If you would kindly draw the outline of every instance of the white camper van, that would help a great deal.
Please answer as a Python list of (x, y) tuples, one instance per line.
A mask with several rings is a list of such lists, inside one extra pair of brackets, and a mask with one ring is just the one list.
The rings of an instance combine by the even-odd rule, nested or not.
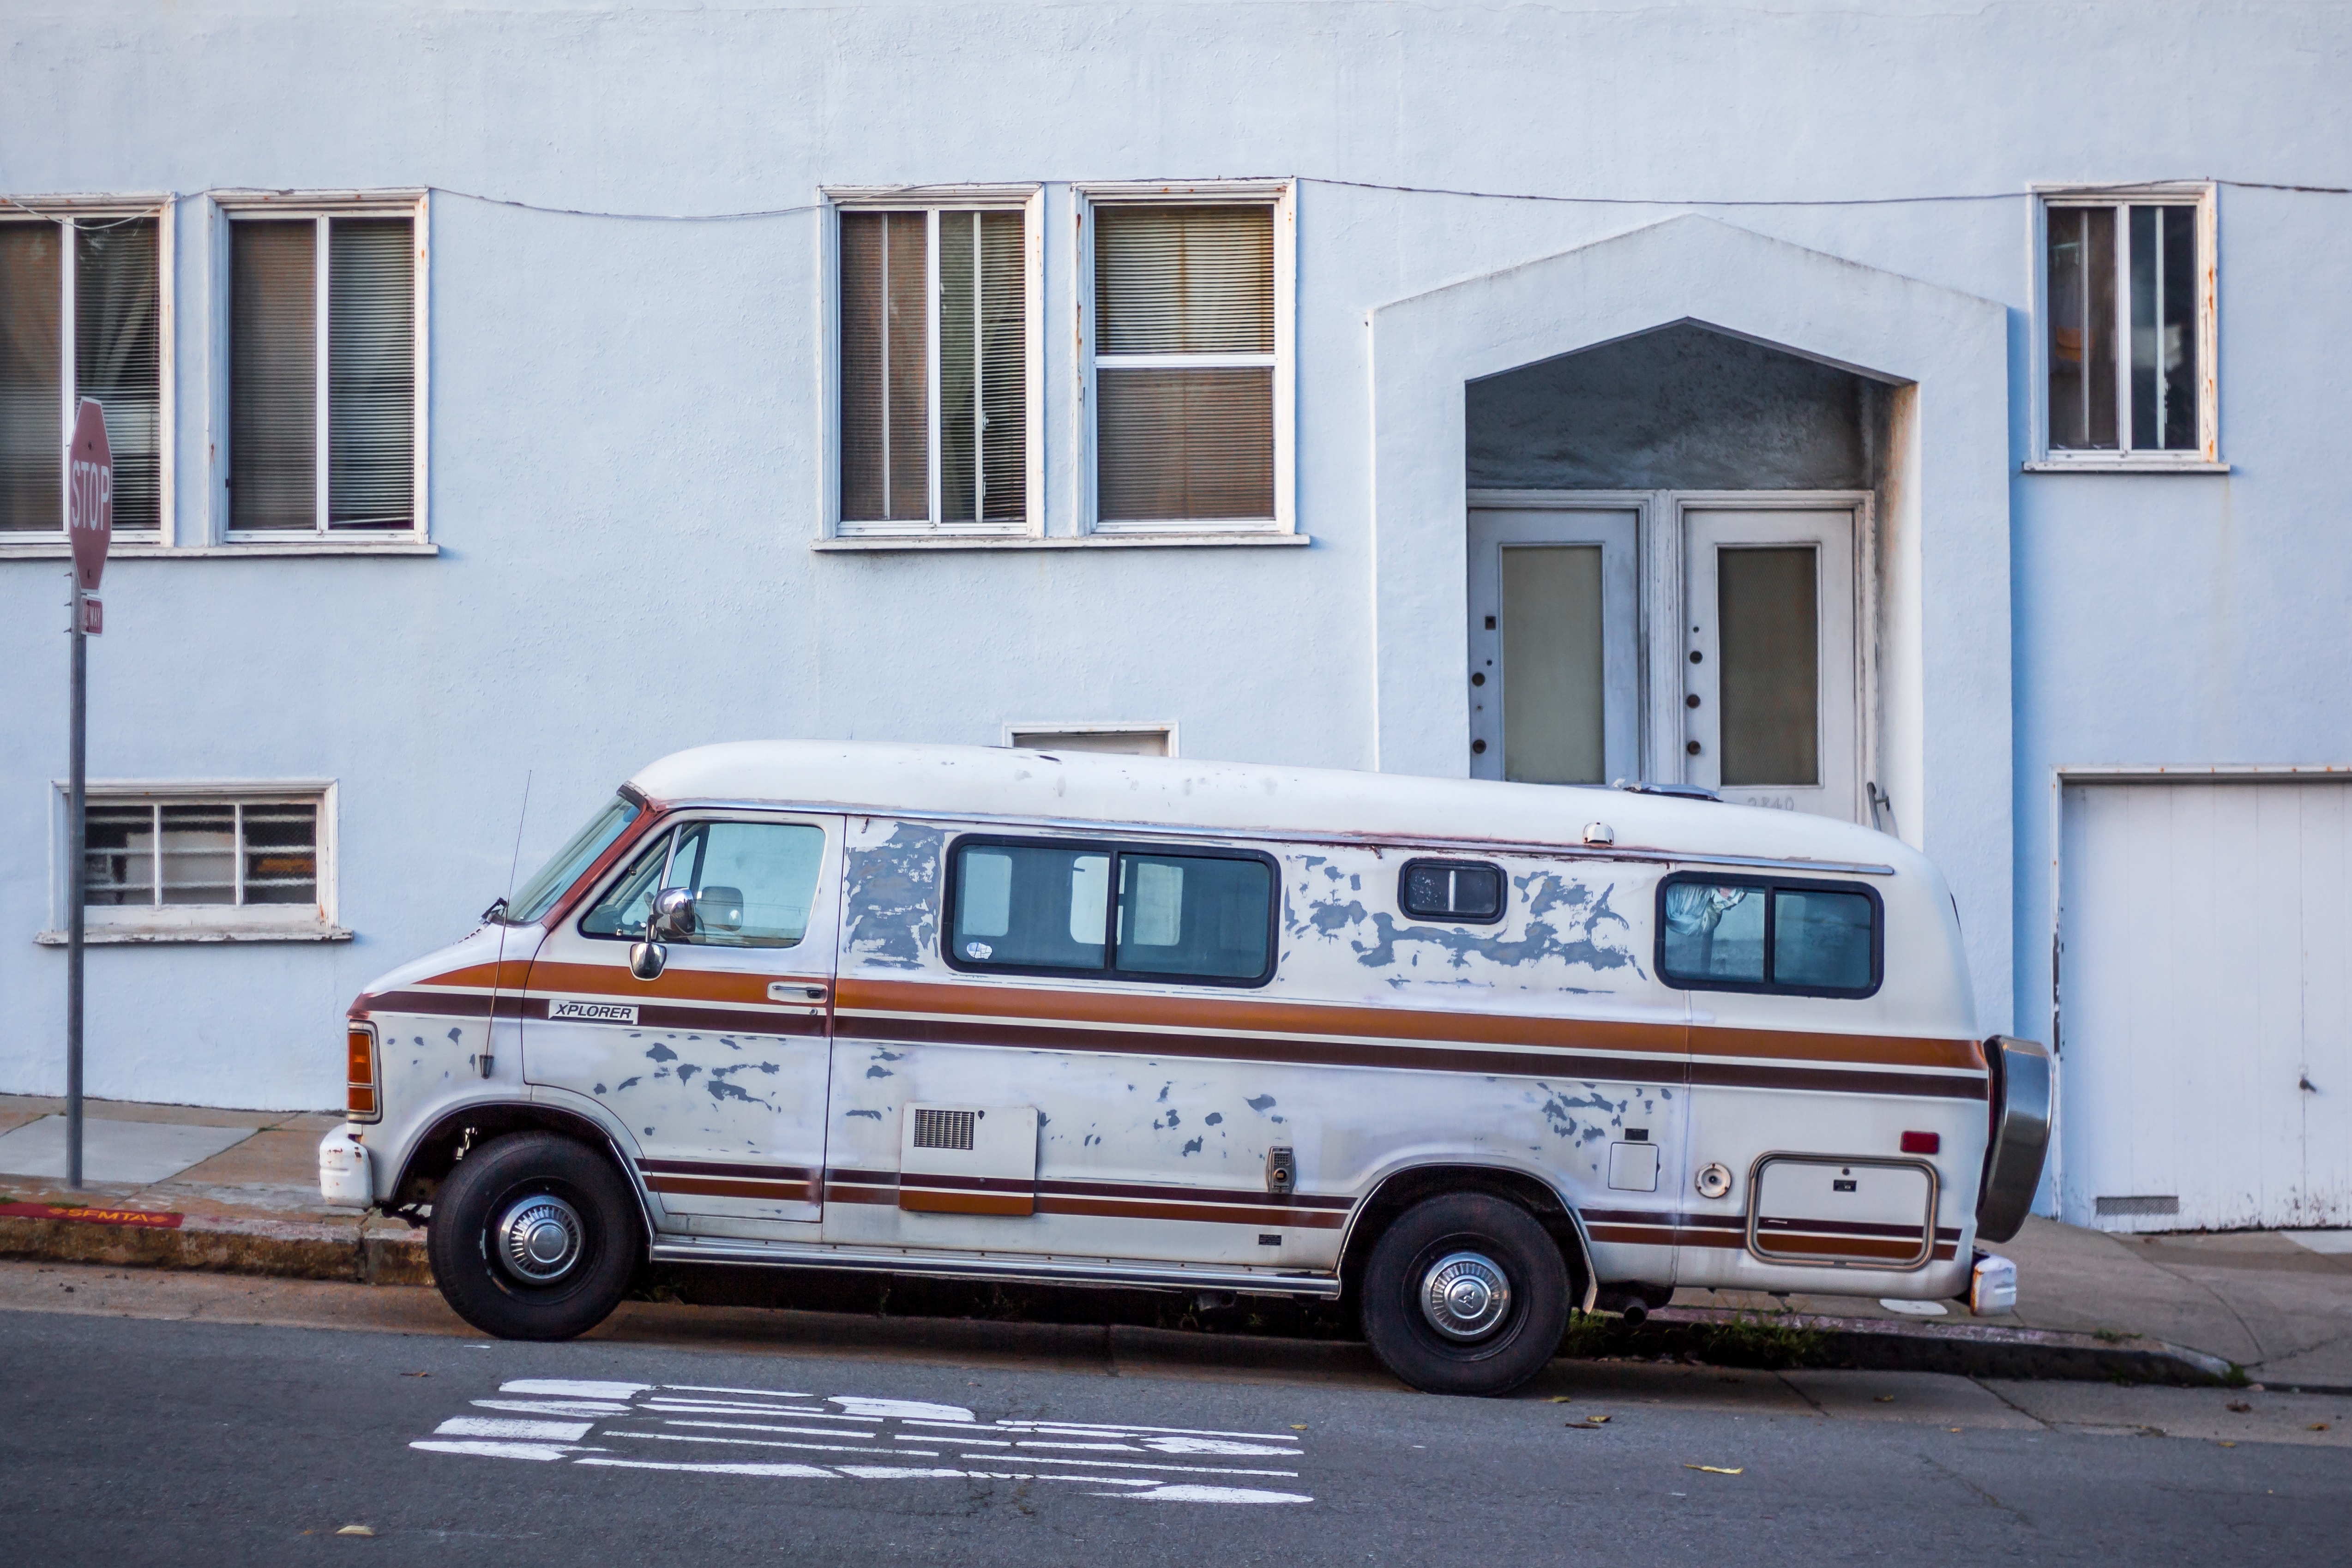
[(1936, 868), (1895, 840), (1848, 823), (1633, 789), (1560, 788), (1014, 749), (760, 741), (695, 748), (647, 767), (477, 932), (373, 983), (349, 1009), (350, 1119), (320, 1148), (325, 1196), (424, 1220), (439, 1288), (467, 1320), (498, 1336), (562, 1339), (601, 1322), (645, 1259), (1356, 1300), (1370, 1344), (1402, 1380), (1432, 1391), (1497, 1394), (1531, 1377), (1556, 1350), (1570, 1309), (1642, 1311), (1681, 1284), (1929, 1299), (1967, 1296), (1977, 1241), (2013, 1235), (2038, 1179), (2047, 1121), (2047, 1057), (2028, 1042), (1979, 1040), (1954, 904)]

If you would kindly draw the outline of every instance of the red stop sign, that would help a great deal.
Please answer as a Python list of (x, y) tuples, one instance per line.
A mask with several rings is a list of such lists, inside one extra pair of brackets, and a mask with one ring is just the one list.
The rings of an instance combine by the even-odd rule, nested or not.
[(84, 398), (80, 402), (68, 455), (68, 529), (79, 583), (84, 593), (98, 591), (110, 543), (113, 465), (100, 402)]

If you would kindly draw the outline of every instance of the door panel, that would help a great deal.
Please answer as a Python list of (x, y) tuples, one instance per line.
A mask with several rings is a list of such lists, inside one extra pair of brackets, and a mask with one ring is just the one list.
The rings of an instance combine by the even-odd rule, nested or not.
[(2073, 1223), (2121, 1231), (2346, 1226), (2352, 1217), (2352, 787), (2337, 781), (2069, 784), (2064, 790), (2061, 865), (2059, 1217)]
[[(625, 1125), (647, 1186), (678, 1228), (725, 1229), (819, 1219), (843, 818), (737, 813), (678, 823), (612, 878), (586, 910), (551, 933), (532, 964), (523, 1030), (525, 1079), (595, 1098)], [(694, 892), (698, 931), (667, 946), (667, 963), (655, 980), (637, 980), (627, 965), (655, 892), (668, 885)], [(693, 1224), (686, 1216), (709, 1217), (734, 1225)]]
[(1603, 783), (1638, 774), (1638, 646), (1635, 514), (1629, 509), (1477, 510), (1469, 514), (1472, 776), (1550, 783)]
[(1758, 510), (1695, 507), (1685, 513), (1684, 778), (1735, 801), (1857, 820), (1860, 696), (1855, 639), (1854, 514), (1849, 510)]

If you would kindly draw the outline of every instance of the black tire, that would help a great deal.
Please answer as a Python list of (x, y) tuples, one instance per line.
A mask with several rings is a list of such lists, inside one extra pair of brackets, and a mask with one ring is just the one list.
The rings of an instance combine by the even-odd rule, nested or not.
[[(427, 1252), (436, 1283), (451, 1307), (470, 1324), (498, 1338), (543, 1341), (572, 1339), (608, 1317), (626, 1291), (643, 1251), (635, 1196), (607, 1158), (576, 1140), (548, 1132), (506, 1135), (470, 1150), (436, 1193), (427, 1237)], [(570, 1258), (551, 1277), (533, 1278), (528, 1251), (517, 1261), (503, 1247), (503, 1222), (510, 1214), (538, 1223), (516, 1226), (519, 1236), (549, 1238), (543, 1251)]]
[[(1401, 1380), (1423, 1392), (1490, 1396), (1506, 1394), (1522, 1385), (1541, 1371), (1561, 1343), (1569, 1308), (1569, 1271), (1554, 1239), (1528, 1211), (1508, 1201), (1484, 1194), (1460, 1193), (1424, 1199), (1405, 1212), (1381, 1237), (1368, 1260), (1360, 1317), (1366, 1338), (1381, 1363)], [(1472, 1254), (1502, 1274), (1505, 1301), (1491, 1324), (1455, 1319), (1462, 1338), (1442, 1332), (1422, 1303), (1423, 1288), (1438, 1265), (1455, 1254)]]

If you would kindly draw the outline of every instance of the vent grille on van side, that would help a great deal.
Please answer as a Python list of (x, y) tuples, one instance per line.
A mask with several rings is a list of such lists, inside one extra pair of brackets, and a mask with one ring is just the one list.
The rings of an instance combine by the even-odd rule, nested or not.
[(2100, 1217), (2174, 1217), (2179, 1214), (2179, 1198), (2176, 1196), (2102, 1196), (2095, 1198), (2095, 1212)]
[(913, 1143), (914, 1147), (969, 1151), (973, 1149), (976, 1117), (975, 1112), (928, 1109), (917, 1109)]

